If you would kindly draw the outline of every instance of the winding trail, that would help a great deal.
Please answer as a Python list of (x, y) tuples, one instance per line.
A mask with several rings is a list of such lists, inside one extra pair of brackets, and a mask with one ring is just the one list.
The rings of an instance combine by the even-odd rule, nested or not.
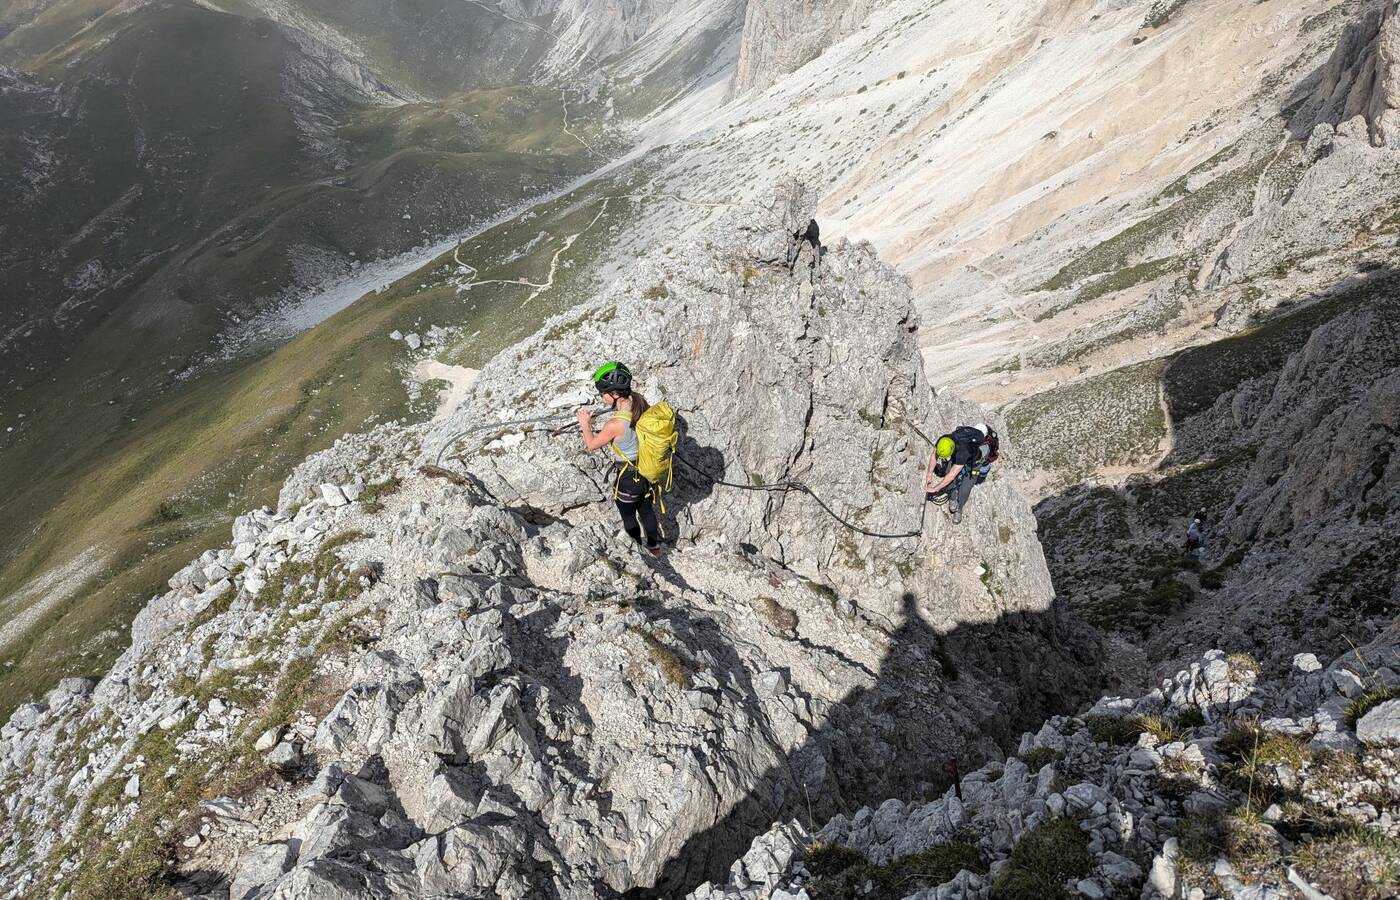
[[(504, 284), (517, 285), (532, 288), (532, 292), (521, 305), (527, 304), (553, 287), (561, 256), (570, 249), (578, 238), (590, 230), (605, 214), (611, 197), (605, 197), (601, 199), (602, 207), (583, 229), (565, 237), (562, 245), (553, 254), (547, 278), (544, 283), (535, 283), (525, 278), (511, 279), (489, 279), (464, 281), (458, 281), (456, 286), (458, 295), (476, 287), (494, 284)], [(453, 252), (453, 260), (463, 270), (463, 274), (473, 276), (478, 272), (478, 268), (461, 260), (459, 255), (460, 244)]]
[(591, 145), (580, 136), (569, 128), (568, 121), (567, 90), (561, 87), (562, 125), (562, 130), (580, 143), (587, 151), (591, 155), (596, 157), (600, 156)]
[(453, 250), (453, 260), (465, 278), (456, 281), (456, 291), (459, 295), (480, 286), (493, 285), (515, 285), (531, 288), (533, 292), (522, 302), (522, 306), (528, 304), (553, 287), (561, 259), (572, 247), (579, 238), (591, 230), (606, 213), (610, 202), (614, 200), (632, 200), (638, 202), (662, 199), (703, 208), (729, 208), (739, 204), (724, 201), (710, 202), (689, 200), (673, 193), (644, 193), (609, 195), (595, 201), (601, 204), (599, 211), (580, 231), (565, 236), (562, 244), (553, 254), (546, 280), (542, 283), (537, 283), (523, 277), (514, 279), (474, 279), (480, 269), (460, 259), (460, 243)]

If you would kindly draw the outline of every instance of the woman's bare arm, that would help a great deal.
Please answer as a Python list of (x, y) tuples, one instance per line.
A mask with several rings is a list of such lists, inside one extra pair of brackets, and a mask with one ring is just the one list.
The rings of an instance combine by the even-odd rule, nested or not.
[(596, 432), (593, 431), (591, 419), (587, 414), (588, 410), (581, 410), (579, 418), (584, 445), (587, 450), (592, 451), (605, 446), (620, 437), (624, 429), (623, 423), (616, 419), (611, 419), (600, 429)]

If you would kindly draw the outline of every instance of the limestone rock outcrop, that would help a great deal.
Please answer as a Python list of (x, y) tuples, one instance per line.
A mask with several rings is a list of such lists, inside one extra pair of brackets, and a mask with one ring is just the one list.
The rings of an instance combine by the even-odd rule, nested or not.
[(856, 29), (878, 4), (872, 0), (803, 0), (797, 3), (781, 3), (770, 0), (749, 0), (745, 10), (740, 53), (732, 88), (734, 93), (762, 90), (816, 57), (827, 47)]
[[(1027, 504), (999, 477), (978, 488), (959, 529), (937, 508), (921, 514), (922, 437), (983, 413), (929, 391), (918, 357), (909, 285), (863, 244), (833, 244), (815, 281), (788, 276), (774, 229), (736, 222), (698, 243), (640, 260), (627, 277), (488, 364), (456, 415), (423, 427), (382, 426), (308, 459), (284, 487), (279, 510), (257, 510), (236, 520), (232, 544), (190, 563), (135, 621), (132, 646), (93, 690), (73, 685), (18, 713), (0, 737), (0, 778), (7, 786), (7, 814), (33, 841), (0, 849), (7, 896), (46, 891), (65, 879), (89, 892), (117, 872), (163, 872), (193, 895), (273, 898), (489, 895), (504, 898), (678, 894), (721, 873), (756, 833), (806, 808), (823, 817), (895, 791), (913, 796), (940, 792), (952, 762), (974, 765), (1050, 710), (1071, 705), (1094, 690), (1093, 646), (1054, 604)], [(606, 457), (584, 455), (575, 433), (551, 433), (591, 397), (587, 375), (602, 356), (627, 359), (643, 392), (680, 408), (689, 426), (665, 516), (675, 549), (658, 563), (628, 544), (612, 510)], [(848, 530), (812, 496), (857, 527), (909, 536), (883, 539)], [(814, 493), (779, 487), (798, 480)]]
[(1338, 126), (1360, 116), (1367, 135), (1375, 146), (1400, 150), (1400, 7), (1392, 0), (1372, 9), (1350, 27), (1322, 73), (1314, 99), (1316, 119)]

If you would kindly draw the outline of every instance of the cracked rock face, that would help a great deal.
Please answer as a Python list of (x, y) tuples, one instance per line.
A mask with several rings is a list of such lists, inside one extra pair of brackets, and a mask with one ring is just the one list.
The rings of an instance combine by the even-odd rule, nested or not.
[(795, 4), (750, 0), (745, 9), (741, 48), (732, 90), (736, 93), (763, 90), (818, 56), (824, 49), (856, 29), (877, 5), (869, 0), (812, 0)]
[[(127, 828), (155, 829), (170, 840), (166, 861), (191, 892), (246, 898), (679, 895), (722, 872), (757, 833), (803, 809), (822, 817), (893, 792), (934, 796), (947, 781), (949, 761), (974, 764), (1052, 709), (1074, 702), (1092, 687), (1094, 649), (1054, 605), (1027, 504), (998, 477), (977, 488), (959, 529), (936, 507), (921, 519), (922, 437), (987, 415), (929, 391), (918, 359), (909, 285), (864, 245), (834, 244), (814, 284), (779, 265), (785, 246), (763, 225), (738, 221), (700, 243), (640, 260), (628, 277), (487, 365), (459, 412), (442, 423), (352, 436), (302, 465), (282, 492), (283, 509), (239, 517), (231, 545), (192, 562), (137, 620), (132, 647), (94, 691), (72, 690), (17, 713), (0, 742), (0, 777), (15, 788), (8, 806), (37, 838), (32, 852), (0, 851), (5, 879), (22, 891), (103, 878), (103, 862), (84, 851), (105, 842), (130, 854)], [(603, 357), (626, 359), (645, 394), (681, 409), (689, 428), (664, 519), (676, 546), (660, 563), (640, 554), (619, 531), (603, 454), (584, 455), (577, 434), (493, 424), (569, 412), (591, 399), (587, 375)], [(800, 480), (842, 517), (869, 530), (916, 533), (889, 541), (849, 532), (802, 492), (717, 487), (699, 470), (753, 488)], [(207, 801), (191, 809), (157, 806), (193, 795)], [(120, 791), (137, 774), (138, 798)]]

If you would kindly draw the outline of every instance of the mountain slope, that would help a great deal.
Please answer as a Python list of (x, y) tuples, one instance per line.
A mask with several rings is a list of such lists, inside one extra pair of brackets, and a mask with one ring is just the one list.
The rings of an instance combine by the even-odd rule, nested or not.
[[(36, 892), (72, 888), (74, 896), (147, 896), (168, 878), (194, 891), (264, 887), (270, 896), (454, 894), (585, 897), (680, 891), (708, 876), (777, 815), (835, 809), (893, 789), (924, 789), (944, 776), (911, 755), (980, 759), (1044, 709), (1074, 702), (1090, 685), (1083, 635), (1053, 607), (1028, 508), (1004, 482), (983, 486), (975, 537), (936, 520), (918, 536), (885, 542), (847, 530), (799, 492), (734, 492), (697, 471), (756, 486), (800, 477), (846, 518), (906, 532), (920, 526), (917, 460), (924, 446), (906, 422), (950, 421), (968, 408), (931, 395), (921, 375), (908, 285), (865, 246), (839, 245), (827, 258), (832, 280), (818, 291), (762, 260), (781, 247), (780, 230), (718, 232), (675, 258), (656, 253), (606, 293), (490, 361), (457, 416), (428, 427), (384, 426), (308, 459), (284, 488), (278, 511), (239, 517), (233, 545), (189, 564), (136, 620), (132, 646), (96, 688), (67, 682), (42, 705), (22, 708), (3, 757), (31, 845), (9, 845), (0, 856), (11, 883)], [(619, 305), (649, 312), (626, 340), (649, 389), (687, 411), (686, 468), (668, 505), (680, 552), (658, 564), (642, 558), (617, 530), (607, 498), (607, 459), (581, 460), (572, 435), (520, 434), (499, 421), (567, 409)], [(263, 780), (261, 756), (285, 734), (283, 773), (305, 789), (295, 796)], [(83, 750), (59, 755), (46, 747), (73, 739)], [(722, 359), (730, 382), (711, 377)], [(762, 401), (764, 416), (738, 414)]]
[[(558, 188), (590, 168), (613, 146), (575, 101), (572, 128), (557, 90), (527, 86), (493, 88), (437, 102), (404, 104), (367, 69), (296, 31), (186, 3), (154, 3), (104, 11), (32, 73), (4, 69), (0, 106), (19, 127), (6, 133), (1, 184), (8, 202), (0, 219), (0, 376), (7, 389), (0, 401), (1, 594), (6, 604), (4, 706), (75, 666), (93, 672), (111, 660), (119, 627), (165, 577), (160, 572), (208, 538), (211, 516), (265, 496), (298, 459), (376, 416), (391, 416), (408, 408), (398, 374), (384, 370), (359, 400), (321, 395), (327, 380), (364, 372), (365, 361), (346, 366), (348, 332), (331, 326), (320, 342), (271, 361), (264, 354), (362, 293), (307, 307), (328, 280), (353, 285), (385, 257), (483, 226), (523, 200)], [(83, 12), (71, 4), (52, 4), (36, 23)], [(39, 35), (22, 27), (6, 37), (6, 54)], [(381, 369), (389, 347), (375, 343), (369, 355)], [(146, 570), (141, 560), (174, 552)]]

